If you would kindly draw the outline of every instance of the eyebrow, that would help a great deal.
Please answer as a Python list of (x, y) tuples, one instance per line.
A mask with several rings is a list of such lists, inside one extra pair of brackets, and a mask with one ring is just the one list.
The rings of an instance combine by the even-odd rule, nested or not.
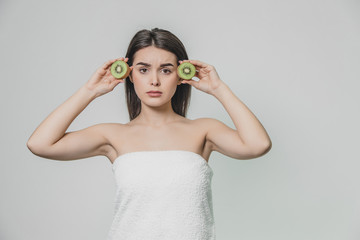
[[(142, 62), (140, 62), (135, 65), (143, 65), (148, 67), (152, 66), (150, 64)], [(161, 64), (160, 67), (169, 66), (175, 66), (173, 64), (169, 63), (163, 63), (165, 64)]]

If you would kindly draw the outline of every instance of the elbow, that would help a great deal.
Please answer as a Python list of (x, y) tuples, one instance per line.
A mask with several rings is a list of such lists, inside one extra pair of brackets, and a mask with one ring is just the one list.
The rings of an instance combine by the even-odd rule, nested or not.
[(44, 151), (44, 147), (38, 144), (34, 143), (30, 141), (29, 140), (26, 144), (27, 147), (34, 155), (38, 156), (42, 156), (42, 152)]
[(28, 141), (27, 141), (26, 145), (27, 147), (33, 154), (38, 155), (36, 149), (35, 151), (36, 148), (34, 144), (32, 142)]
[(261, 149), (260, 147), (259, 156), (260, 156), (264, 155), (270, 151), (272, 147), (272, 143), (273, 142), (269, 141), (265, 143)]
[(33, 145), (30, 141), (30, 138), (26, 143), (27, 148), (31, 151), (32, 147), (33, 149)]
[[(262, 156), (269, 152), (272, 146), (271, 140), (265, 144), (257, 144), (256, 146), (248, 147), (250, 146), (245, 147), (243, 146), (239, 149), (243, 149), (243, 151), (238, 155), (235, 157), (234, 158), (241, 160), (248, 160), (257, 158)], [(245, 148), (247, 150), (244, 150)]]
[(259, 146), (259, 145), (255, 148), (254, 149), (256, 150), (253, 150), (253, 158), (257, 158), (262, 156), (269, 152), (272, 147), (272, 144), (270, 140), (269, 142), (267, 142)]

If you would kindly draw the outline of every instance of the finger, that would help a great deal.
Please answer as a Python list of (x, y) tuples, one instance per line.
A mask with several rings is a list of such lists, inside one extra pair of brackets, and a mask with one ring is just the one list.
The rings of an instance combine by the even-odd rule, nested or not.
[(112, 66), (110, 65), (119, 59), (113, 59), (111, 60), (110, 60), (103, 64), (102, 68), (105, 70), (110, 66)]
[(102, 69), (106, 70), (109, 65), (114, 61), (112, 60), (111, 60), (107, 61), (107, 62), (103, 64)]
[(124, 80), (122, 79), (116, 79), (118, 80), (114, 80), (111, 84), (111, 88), (113, 89), (114, 88), (120, 83), (124, 82)]
[(123, 62), (128, 62), (129, 58), (127, 57), (128, 58), (121, 57), (116, 59), (116, 60), (125, 61)]
[[(190, 60), (179, 60), (179, 63), (180, 65), (185, 62), (190, 62)], [(200, 69), (200, 67), (194, 64), (196, 71), (199, 71)]]
[(189, 62), (197, 66), (204, 68), (208, 66), (209, 65), (205, 63), (198, 60), (188, 60)]
[(184, 63), (182, 62), (187, 62), (192, 63), (195, 67), (197, 71), (197, 72), (201, 70), (201, 68), (206, 68), (208, 65), (209, 67), (209, 65), (205, 63), (198, 60), (179, 60), (180, 64)]
[(179, 60), (179, 63), (182, 64), (184, 62), (189, 62), (189, 60)]
[(184, 80), (183, 78), (182, 83), (184, 84), (188, 84), (192, 86), (195, 86), (193, 85), (197, 84), (197, 82), (191, 79), (188, 80)]
[(189, 62), (189, 60), (179, 60), (180, 65), (181, 64), (185, 62)]
[(199, 78), (200, 71), (196, 71), (194, 76)]

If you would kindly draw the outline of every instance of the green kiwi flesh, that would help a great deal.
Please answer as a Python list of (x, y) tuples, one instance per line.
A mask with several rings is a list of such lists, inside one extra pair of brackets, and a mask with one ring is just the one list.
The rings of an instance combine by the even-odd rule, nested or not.
[(123, 61), (119, 60), (118, 60), (114, 62), (111, 67), (111, 73), (114, 77), (118, 79), (122, 79), (126, 78), (129, 74), (130, 73), (130, 69), (127, 63)]
[(188, 62), (183, 62), (183, 63), (179, 65), (177, 69), (178, 75), (180, 78), (188, 80), (195, 76), (196, 72), (196, 69), (194, 65)]

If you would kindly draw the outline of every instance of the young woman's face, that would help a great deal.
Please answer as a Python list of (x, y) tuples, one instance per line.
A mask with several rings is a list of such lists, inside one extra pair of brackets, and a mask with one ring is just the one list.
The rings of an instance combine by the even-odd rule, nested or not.
[[(172, 96), (174, 95), (177, 87), (181, 82), (177, 74), (177, 60), (176, 55), (171, 52), (152, 46), (150, 46), (139, 50), (135, 53), (133, 63), (133, 69), (131, 73), (131, 80), (134, 85), (135, 92), (142, 102), (149, 105), (158, 106), (171, 101)], [(161, 95), (151, 95), (147, 93), (149, 91), (160, 91)]]

